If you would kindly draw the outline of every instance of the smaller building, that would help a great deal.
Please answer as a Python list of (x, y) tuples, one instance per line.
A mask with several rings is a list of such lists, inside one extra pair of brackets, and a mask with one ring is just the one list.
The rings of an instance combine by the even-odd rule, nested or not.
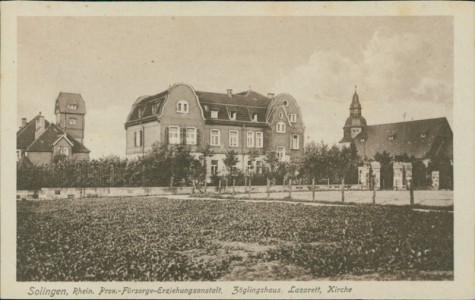
[(22, 118), (22, 123), (20, 128), (17, 133), (17, 159), (19, 166), (49, 164), (52, 160), (55, 154), (63, 154), (69, 158), (79, 160), (88, 159), (90, 151), (83, 145), (85, 122), (84, 118), (86, 113), (84, 100), (80, 94), (66, 93), (61, 92), (58, 97), (55, 104), (56, 124), (48, 122), (42, 114), (40, 113), (27, 123), (27, 118)]

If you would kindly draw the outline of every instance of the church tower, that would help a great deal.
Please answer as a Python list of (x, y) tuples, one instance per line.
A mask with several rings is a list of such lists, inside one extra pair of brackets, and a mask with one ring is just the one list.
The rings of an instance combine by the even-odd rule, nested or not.
[(355, 87), (355, 91), (350, 107), (350, 115), (347, 119), (343, 128), (344, 134), (343, 138), (339, 143), (345, 143), (350, 142), (357, 136), (364, 131), (367, 125), (365, 118), (362, 117), (361, 113), (362, 107), (359, 100), (359, 97), (356, 90), (356, 85)]
[(85, 104), (84, 100), (80, 94), (72, 93), (68, 93), (60, 92), (57, 98), (55, 105), (56, 125), (57, 125), (68, 134), (70, 135), (82, 144), (84, 144), (85, 116), (86, 112)]

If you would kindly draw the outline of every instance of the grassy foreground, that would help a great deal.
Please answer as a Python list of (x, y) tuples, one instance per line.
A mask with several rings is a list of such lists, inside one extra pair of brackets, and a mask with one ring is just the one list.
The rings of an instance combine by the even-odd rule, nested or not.
[(251, 280), (312, 280), (316, 279), (345, 280), (453, 280), (453, 214), (448, 212), (418, 212), (405, 207), (363, 206), (308, 206), (301, 204), (271, 203), (247, 203), (236, 201), (190, 200), (171, 200), (156, 197), (144, 198), (114, 198), (63, 200), (38, 202), (18, 201), (17, 248), (17, 280), (22, 281), (114, 281)]

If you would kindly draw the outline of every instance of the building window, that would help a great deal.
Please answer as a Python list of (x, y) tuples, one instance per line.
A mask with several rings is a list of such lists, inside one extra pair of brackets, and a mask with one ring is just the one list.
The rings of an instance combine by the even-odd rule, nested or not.
[(254, 132), (252, 131), (248, 131), (247, 134), (247, 147), (254, 147)]
[(77, 123), (77, 119), (75, 118), (69, 118), (69, 124), (72, 125), (76, 125)]
[(365, 141), (364, 137), (363, 139), (362, 137), (360, 140), (361, 143), (364, 143)]
[(252, 121), (257, 122), (258, 120), (258, 114), (257, 113), (253, 113), (252, 116)]
[(425, 138), (426, 137), (426, 133), (421, 133), (421, 138)]
[(210, 111), (209, 110), (208, 104), (207, 106), (206, 103), (203, 107), (206, 112)]
[(277, 157), (279, 161), (284, 161), (285, 155), (285, 147), (281, 146), (278, 146), (277, 149)]
[(247, 161), (246, 171), (249, 172), (252, 170), (252, 161), (250, 160)]
[(218, 111), (216, 110), (211, 110), (211, 118), (213, 119), (217, 119), (218, 117)]
[(289, 115), (290, 121), (290, 122), (295, 123), (297, 122), (297, 118), (296, 114), (291, 114)]
[(394, 136), (389, 136), (389, 140), (394, 140)]
[(229, 133), (229, 146), (234, 147), (238, 147), (239, 142), (238, 139), (238, 131), (232, 130), (230, 130)]
[(294, 134), (292, 137), (292, 149), (298, 150), (299, 148), (299, 136), (298, 134)]
[(281, 111), (279, 114), (279, 119), (282, 119), (283, 118), (283, 114)]
[(77, 104), (69, 104), (67, 105), (68, 109), (76, 110), (77, 108)]
[(284, 122), (278, 122), (276, 125), (276, 132), (279, 133), (285, 133), (286, 131), (286, 126)]
[(141, 147), (143, 143), (143, 131), (141, 130), (136, 130), (134, 133), (134, 146), (137, 147)]
[(237, 116), (237, 112), (233, 111), (231, 111), (230, 116), (231, 121), (232, 120), (236, 120)]
[(188, 102), (184, 100), (181, 100), (177, 102), (177, 112), (182, 113), (189, 113), (189, 104)]
[(263, 146), (263, 132), (256, 132), (256, 147), (258, 148), (262, 148)]
[(288, 106), (288, 101), (286, 100), (284, 100), (283, 103), (284, 106)]
[(63, 146), (59, 147), (58, 153), (63, 155), (65, 156), (69, 156), (69, 148), (65, 147), (61, 147)]
[(219, 146), (220, 144), (220, 131), (216, 129), (214, 129), (210, 131), (210, 144), (213, 146)]
[(157, 103), (155, 104), (153, 104), (152, 107), (152, 114), (156, 114), (157, 113), (159, 104)]
[(256, 161), (256, 173), (258, 174), (262, 174), (263, 170), (263, 162), (261, 161)]
[(168, 129), (168, 140), (169, 144), (180, 144), (180, 127), (176, 126), (169, 126)]
[(218, 160), (212, 160), (211, 163), (211, 174), (213, 175), (217, 175), (218, 173)]
[(21, 150), (16, 150), (17, 157), (17, 161), (19, 161), (21, 158)]
[(145, 106), (144, 108), (139, 108), (138, 111), (138, 118), (141, 118), (143, 115), (145, 110)]
[(196, 128), (186, 128), (186, 144), (195, 145), (197, 144), (197, 139)]

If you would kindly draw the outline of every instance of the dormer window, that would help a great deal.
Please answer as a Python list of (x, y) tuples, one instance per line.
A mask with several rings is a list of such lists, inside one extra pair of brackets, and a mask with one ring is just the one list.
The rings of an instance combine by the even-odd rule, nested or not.
[(389, 136), (389, 140), (394, 140), (394, 135), (390, 135), (392, 136)]
[(177, 112), (180, 113), (189, 113), (189, 103), (187, 101), (183, 100), (177, 102)]
[(67, 107), (68, 109), (75, 110), (77, 109), (77, 104), (68, 104)]
[(253, 113), (252, 116), (252, 121), (257, 122), (258, 121), (258, 117), (257, 113)]
[(211, 118), (213, 119), (217, 119), (218, 117), (218, 111), (216, 110), (211, 110)]
[(290, 122), (295, 123), (297, 122), (297, 118), (296, 114), (291, 114), (289, 115), (290, 121)]
[(145, 110), (145, 106), (144, 108), (139, 108), (138, 111), (138, 118), (141, 118), (143, 115)]
[(285, 133), (286, 131), (286, 124), (283, 122), (278, 122), (276, 125), (276, 132), (279, 133)]
[(230, 113), (230, 119), (232, 120), (236, 120), (237, 116), (237, 112), (233, 111)]
[(365, 141), (364, 137), (363, 139), (362, 137), (360, 140), (361, 143), (364, 143)]
[(427, 135), (425, 132), (423, 133), (421, 133), (421, 138), (425, 138)]
[(152, 114), (156, 114), (157, 113), (159, 104), (157, 103), (155, 104), (153, 104), (152, 107)]

